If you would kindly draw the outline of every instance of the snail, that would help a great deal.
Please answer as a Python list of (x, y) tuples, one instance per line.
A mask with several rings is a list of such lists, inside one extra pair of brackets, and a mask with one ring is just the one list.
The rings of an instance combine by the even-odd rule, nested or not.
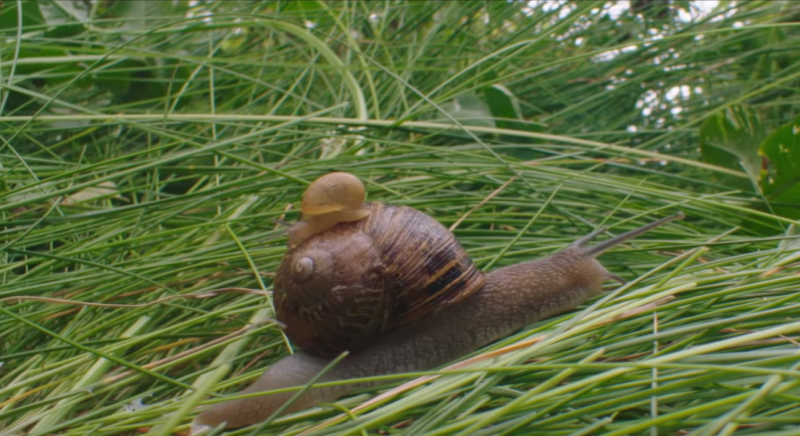
[(359, 179), (349, 173), (335, 172), (324, 175), (314, 181), (304, 193), (301, 202), (301, 221), (289, 229), (289, 248), (295, 247), (313, 235), (331, 228), (340, 222), (350, 222), (362, 219), (369, 214), (369, 210), (363, 206), (365, 198), (365, 188)]
[[(345, 350), (351, 353), (317, 379), (317, 383), (397, 373), (429, 370), (471, 352), (536, 321), (575, 308), (589, 298), (601, 294), (605, 280), (625, 281), (609, 272), (594, 258), (608, 249), (683, 215), (678, 213), (589, 247), (588, 243), (604, 232), (602, 228), (574, 242), (567, 248), (544, 259), (516, 264), (485, 273), (478, 270), (449, 230), (425, 214), (409, 207), (364, 202), (364, 188), (356, 177), (343, 173), (331, 173), (315, 181), (303, 196), (302, 220), (289, 231), (289, 248), (276, 274), (273, 293), (277, 319), (286, 325), (286, 334), (301, 350), (271, 365), (243, 394), (303, 386), (329, 366), (335, 356)], [(192, 424), (195, 432), (211, 427), (237, 428), (264, 421), (295, 395), (295, 391), (222, 402), (200, 413)], [(311, 388), (285, 408), (284, 413), (301, 410), (342, 396), (354, 390), (376, 385), (376, 381)], [(356, 197), (340, 196), (333, 201), (313, 198), (316, 193), (346, 192)], [(318, 212), (304, 209), (307, 204), (328, 204)], [(328, 189), (339, 182), (348, 186)], [(329, 220), (337, 214), (347, 219)], [(326, 188), (315, 186), (321, 180)]]

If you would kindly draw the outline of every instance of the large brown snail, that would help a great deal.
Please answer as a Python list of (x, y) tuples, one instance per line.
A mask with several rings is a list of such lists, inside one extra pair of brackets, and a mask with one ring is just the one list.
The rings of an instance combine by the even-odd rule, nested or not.
[[(594, 257), (613, 247), (682, 215), (667, 217), (590, 247), (586, 245), (604, 230), (595, 231), (550, 257), (497, 269), (487, 274), (478, 271), (450, 231), (428, 216), (409, 207), (364, 203), (364, 187), (358, 179), (346, 173), (331, 173), (316, 180), (303, 196), (301, 221), (289, 231), (289, 247), (275, 278), (274, 297), (277, 318), (286, 325), (286, 335), (302, 350), (273, 364), (244, 394), (304, 385), (322, 371), (342, 350), (352, 352), (317, 381), (321, 382), (431, 369), (505, 336), (530, 323), (574, 308), (592, 296), (600, 294), (605, 280), (623, 280), (607, 271)], [(199, 414), (193, 424), (195, 429), (224, 425), (228, 428), (236, 428), (264, 421), (295, 394), (290, 392), (223, 402)], [(310, 389), (292, 403), (284, 412), (299, 410), (338, 398), (369, 383), (342, 385)]]

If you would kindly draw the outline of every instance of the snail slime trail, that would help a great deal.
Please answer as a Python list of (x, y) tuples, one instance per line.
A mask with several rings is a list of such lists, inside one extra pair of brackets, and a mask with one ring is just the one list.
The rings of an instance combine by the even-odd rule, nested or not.
[[(600, 229), (576, 241), (571, 246), (544, 259), (516, 264), (485, 273), (477, 270), (451, 232), (429, 216), (409, 207), (364, 202), (364, 187), (358, 179), (346, 173), (331, 173), (316, 180), (303, 196), (301, 221), (290, 230), (290, 246), (277, 271), (273, 293), (277, 319), (286, 325), (286, 335), (302, 350), (271, 365), (260, 378), (241, 393), (253, 393), (306, 385), (345, 349), (351, 353), (317, 380), (323, 382), (433, 369), (508, 335), (530, 323), (572, 309), (602, 292), (602, 284), (609, 280), (624, 281), (606, 270), (594, 257), (615, 246), (683, 215), (678, 213), (592, 246), (586, 245), (605, 230)], [(262, 422), (295, 395), (294, 391), (220, 403), (198, 414), (193, 424), (193, 432), (224, 424), (226, 428), (237, 428)], [(297, 411), (339, 398), (349, 392), (379, 384), (374, 382), (311, 388), (287, 407), (284, 413)], [(313, 222), (325, 215), (324, 226)]]

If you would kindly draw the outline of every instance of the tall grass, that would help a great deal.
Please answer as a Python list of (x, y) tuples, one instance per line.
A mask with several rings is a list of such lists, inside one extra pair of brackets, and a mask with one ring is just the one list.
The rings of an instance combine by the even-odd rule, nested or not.
[[(369, 200), (414, 206), (450, 226), (480, 268), (492, 268), (544, 256), (602, 225), (616, 234), (681, 209), (688, 216), (601, 257), (604, 264), (631, 282), (576, 310), (528, 327), (476, 354), (524, 343), (472, 365), (432, 373), (382, 377), (386, 385), (322, 407), (277, 419), (258, 434), (570, 435), (685, 434), (796, 435), (800, 419), (798, 242), (791, 219), (767, 213), (758, 192), (741, 187), (745, 172), (699, 161), (697, 127), (707, 116), (728, 105), (745, 102), (760, 110), (771, 130), (798, 115), (798, 6), (777, 2), (721, 3), (710, 13), (681, 21), (683, 1), (666, 10), (625, 11), (615, 17), (612, 3), (398, 2), (227, 2), (127, 7), (101, 1), (87, 11), (63, 2), (7, 2), (1, 16), (3, 109), (0, 119), (0, 435), (183, 433), (199, 406), (233, 394), (290, 350), (279, 328), (269, 320), (272, 276), (285, 250), (285, 229), (275, 220), (294, 221), (299, 197), (309, 181), (331, 170), (350, 171), (366, 182)], [(521, 119), (467, 118), (453, 102), (471, 95), (484, 100), (491, 85), (501, 85), (513, 93)], [(421, 375), (443, 376), (356, 412), (349, 411), (380, 392)]]

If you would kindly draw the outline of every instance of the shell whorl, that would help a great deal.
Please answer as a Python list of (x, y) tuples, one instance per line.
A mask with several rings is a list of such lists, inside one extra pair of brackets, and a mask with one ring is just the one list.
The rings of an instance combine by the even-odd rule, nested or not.
[(485, 275), (476, 269), (466, 253), (447, 229), (435, 220), (409, 207), (367, 203), (369, 214), (364, 220), (339, 223), (327, 231), (317, 234), (288, 251), (276, 274), (274, 296), (277, 318), (287, 326), (286, 333), (299, 348), (319, 356), (333, 356), (345, 350), (354, 351), (372, 343), (381, 335), (406, 325), (415, 320), (429, 315), (476, 292), (484, 285)]

